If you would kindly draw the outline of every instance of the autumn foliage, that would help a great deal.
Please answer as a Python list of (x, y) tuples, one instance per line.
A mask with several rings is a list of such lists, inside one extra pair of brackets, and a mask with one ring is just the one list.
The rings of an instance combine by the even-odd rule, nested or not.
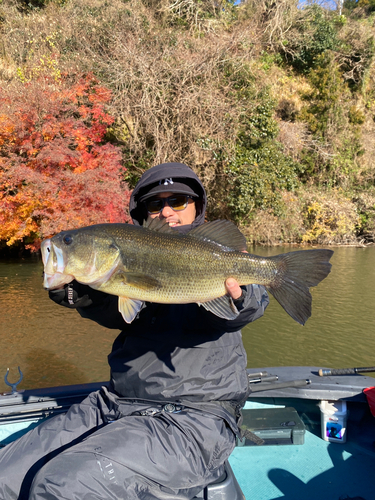
[(129, 219), (125, 212), (129, 199), (129, 190), (122, 182), (121, 150), (104, 141), (107, 128), (112, 124), (113, 119), (104, 108), (111, 98), (110, 91), (99, 84), (91, 74), (77, 82), (70, 85), (63, 78), (58, 82), (43, 78), (23, 83), (6, 91), (0, 89), (0, 244), (11, 246), (19, 244), (33, 250), (38, 249), (41, 240), (64, 229), (104, 222), (123, 222)]

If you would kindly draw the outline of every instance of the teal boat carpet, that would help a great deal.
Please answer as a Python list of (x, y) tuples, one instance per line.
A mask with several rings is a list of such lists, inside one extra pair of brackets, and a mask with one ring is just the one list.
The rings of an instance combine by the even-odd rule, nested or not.
[(368, 449), (351, 442), (349, 438), (347, 443), (332, 443), (324, 441), (321, 437), (306, 430), (304, 444), (300, 445), (269, 445), (236, 447), (229, 460), (247, 500), (375, 500), (375, 452), (374, 443), (369, 443)]

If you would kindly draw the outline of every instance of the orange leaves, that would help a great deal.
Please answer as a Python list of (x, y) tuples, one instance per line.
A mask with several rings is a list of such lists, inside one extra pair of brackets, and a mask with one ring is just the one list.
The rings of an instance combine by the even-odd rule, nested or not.
[(64, 229), (102, 222), (128, 221), (125, 210), (128, 204), (129, 194), (127, 186), (122, 183), (122, 170), (120, 150), (112, 145), (103, 143), (107, 128), (114, 120), (104, 109), (112, 96), (109, 90), (99, 85), (91, 74), (69, 87), (62, 81), (58, 87), (43, 80), (29, 82), (6, 94), (0, 94), (0, 242), (6, 242), (9, 246), (20, 244), (36, 249), (41, 239)]
[(14, 125), (11, 119), (6, 115), (2, 114), (1, 116), (0, 114), (0, 149), (4, 144), (8, 144), (13, 141)]
[[(37, 220), (33, 216), (34, 212), (42, 207), (42, 202), (37, 198), (21, 190), (9, 198), (9, 196), (0, 199), (0, 203), (5, 210), (0, 210), (0, 240), (6, 240), (10, 247), (20, 240), (31, 241), (35, 238), (32, 237), (38, 230)], [(6, 214), (12, 214), (12, 217), (6, 217)]]

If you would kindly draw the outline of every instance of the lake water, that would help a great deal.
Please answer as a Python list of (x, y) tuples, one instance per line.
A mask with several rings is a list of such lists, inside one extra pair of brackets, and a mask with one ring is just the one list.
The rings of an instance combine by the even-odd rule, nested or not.
[[(375, 247), (360, 248), (341, 247), (333, 248), (335, 252), (331, 260), (333, 267), (330, 275), (317, 287), (312, 289), (313, 301), (313, 315), (303, 327), (294, 322), (272, 297), (264, 317), (243, 329), (244, 342), (248, 355), (248, 367), (302, 365), (309, 365), (325, 367), (358, 367), (375, 366)], [(19, 377), (17, 366), (21, 367), (24, 378), (19, 388), (27, 389), (108, 380), (109, 374), (106, 357), (118, 332), (109, 330), (79, 316), (76, 311), (60, 307), (51, 301), (42, 286), (42, 275), (43, 267), (40, 259), (34, 259), (0, 261), (0, 393), (9, 389), (2, 380), (7, 368), (10, 367), (9, 380), (14, 383)], [(259, 255), (272, 255), (292, 250), (289, 248), (254, 248), (250, 251)]]

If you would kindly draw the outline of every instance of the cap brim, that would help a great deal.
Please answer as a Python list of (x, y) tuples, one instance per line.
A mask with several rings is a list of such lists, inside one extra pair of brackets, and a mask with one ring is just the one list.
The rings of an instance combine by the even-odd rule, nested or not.
[(182, 194), (189, 195), (195, 197), (199, 197), (190, 186), (182, 183), (174, 183), (172, 184), (164, 184), (158, 185), (153, 188), (149, 191), (140, 197), (140, 202), (142, 202), (161, 193), (170, 192), (174, 194)]

